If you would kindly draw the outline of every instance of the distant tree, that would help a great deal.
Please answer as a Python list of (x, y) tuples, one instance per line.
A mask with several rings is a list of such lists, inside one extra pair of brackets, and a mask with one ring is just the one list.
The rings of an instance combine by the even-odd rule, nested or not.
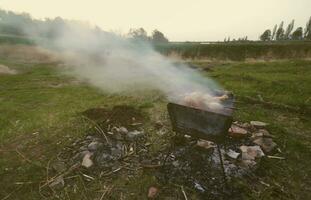
[(45, 37), (52, 38), (50, 39), (59, 37), (61, 33), (60, 34), (61, 30), (69, 29), (68, 24), (65, 20), (60, 17), (56, 17), (55, 19), (49, 21), (48, 24), (48, 29)]
[(152, 38), (152, 42), (157, 43), (168, 43), (169, 41), (164, 35), (163, 33), (157, 30), (154, 30), (152, 33), (151, 40)]
[(304, 38), (307, 40), (311, 40), (311, 17), (310, 17), (306, 25), (306, 27), (304, 33)]
[(284, 38), (284, 29), (283, 28), (284, 22), (282, 21), (279, 26), (276, 33), (276, 40), (283, 40)]
[(228, 37), (227, 42), (230, 42), (230, 37)]
[(272, 35), (271, 36), (271, 40), (274, 40), (276, 36), (277, 26), (277, 24), (276, 24), (273, 29)]
[(295, 22), (293, 19), (292, 21), (288, 26), (286, 30), (284, 35), (284, 39), (288, 40), (291, 39), (291, 37), (290, 39), (291, 33), (294, 27), (294, 22)]
[(238, 38), (238, 41), (242, 42), (247, 41), (247, 36), (243, 37)]
[[(78, 29), (80, 33), (84, 33), (83, 31), (94, 34), (99, 37), (102, 35), (113, 34), (104, 31), (98, 27), (91, 26), (87, 23), (73, 20), (68, 20), (57, 17), (53, 19), (48, 18), (42, 19), (33, 19), (29, 14), (23, 13), (16, 13), (9, 11), (5, 11), (0, 8), (0, 34), (3, 34), (19, 36), (33, 37), (45, 39), (56, 39), (61, 36), (62, 36), (64, 32), (77, 32)], [(148, 38), (146, 33), (143, 29), (139, 29), (137, 32), (133, 31), (133, 35), (140, 36), (144, 38)]]
[(0, 19), (1, 17), (0, 26), (0, 33), (7, 34), (17, 35), (21, 36), (26, 35), (27, 29), (31, 29), (33, 24), (30, 15), (25, 13), (17, 14), (14, 13), (14, 12), (2, 10), (0, 8)]
[(303, 28), (302, 27), (298, 27), (292, 34), (291, 37), (292, 40), (302, 40), (303, 38)]
[(260, 40), (263, 41), (269, 41), (271, 38), (271, 31), (272, 30), (268, 29), (265, 31), (264, 32), (260, 37)]
[(227, 42), (227, 38), (225, 36), (224, 41), (225, 42)]
[(147, 41), (149, 41), (149, 38), (146, 31), (142, 28), (137, 28), (139, 29), (130, 29), (129, 33), (128, 34), (130, 37), (136, 40)]

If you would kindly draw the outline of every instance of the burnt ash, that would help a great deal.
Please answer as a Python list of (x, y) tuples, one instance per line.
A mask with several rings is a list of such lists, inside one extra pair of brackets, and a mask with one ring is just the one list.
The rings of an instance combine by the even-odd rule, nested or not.
[(230, 185), (231, 178), (246, 176), (252, 172), (247, 169), (238, 167), (234, 164), (234, 161), (230, 162), (225, 158), (224, 151), (224, 146), (220, 147), (223, 154), (224, 165), (226, 173), (226, 177), (224, 177), (217, 149), (213, 148), (205, 149), (197, 146), (197, 141), (194, 139), (186, 139), (180, 136), (176, 136), (172, 138), (171, 145), (172, 145), (166, 154), (162, 154), (159, 159), (163, 161), (163, 166), (157, 173), (158, 180), (164, 185), (168, 184), (183, 185), (198, 194), (201, 199), (227, 199), (229, 196), (232, 199), (239, 199), (240, 197), (238, 189), (228, 185)]
[[(146, 163), (151, 165), (155, 164), (150, 155), (146, 134), (142, 126), (146, 119), (141, 111), (131, 106), (122, 105), (120, 106), (116, 106), (111, 109), (99, 108), (88, 109), (82, 113), (93, 128), (87, 131), (88, 134), (83, 138), (77, 140), (63, 150), (59, 155), (59, 160), (66, 162), (66, 166), (80, 165), (79, 170), (95, 178), (115, 178), (122, 176), (129, 178), (137, 175)], [(85, 160), (87, 161), (87, 165), (83, 166)]]
[[(146, 167), (156, 176), (159, 186), (165, 188), (180, 186), (184, 186), (188, 193), (193, 193), (199, 196), (200, 199), (241, 199), (241, 191), (234, 184), (237, 178), (242, 178), (246, 180), (256, 180), (256, 171), (260, 163), (260, 158), (251, 159), (251, 162), (245, 162), (242, 158), (241, 146), (246, 146), (254, 147), (254, 140), (253, 136), (258, 136), (258, 130), (270, 137), (268, 130), (262, 131), (264, 127), (255, 127), (248, 123), (242, 123), (236, 122), (233, 124), (240, 127), (248, 131), (246, 135), (238, 133), (228, 136), (225, 143), (219, 145), (223, 163), (224, 170), (226, 175), (224, 175), (218, 150), (215, 146), (210, 146), (198, 145), (198, 139), (188, 136), (178, 134), (169, 140), (167, 146), (164, 150), (157, 152), (151, 152), (149, 148), (151, 144), (147, 142), (147, 134), (143, 128), (144, 118), (143, 113), (133, 107), (125, 106), (118, 106), (109, 110), (102, 108), (90, 109), (82, 113), (86, 116), (93, 122), (94, 128), (90, 130), (86, 137), (76, 141), (60, 153), (61, 162), (66, 162), (66, 166), (72, 166), (78, 163), (80, 164), (79, 170), (93, 178), (99, 179), (103, 178), (106, 180), (119, 178), (130, 179), (134, 177), (139, 177)], [(240, 154), (235, 159), (227, 155), (229, 151)], [(85, 157), (90, 159), (90, 163), (83, 167), (83, 161)], [(162, 125), (158, 127), (159, 131), (167, 128)]]

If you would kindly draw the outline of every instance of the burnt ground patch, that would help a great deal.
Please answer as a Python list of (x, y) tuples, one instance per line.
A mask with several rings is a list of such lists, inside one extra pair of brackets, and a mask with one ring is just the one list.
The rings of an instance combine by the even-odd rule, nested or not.
[(147, 118), (145, 114), (140, 110), (139, 109), (132, 106), (126, 105), (117, 105), (110, 109), (106, 108), (91, 108), (83, 112), (82, 111), (82, 115), (94, 121), (100, 125), (100, 126), (105, 127), (105, 125), (114, 125), (119, 126), (121, 125), (127, 127), (131, 127), (142, 123), (147, 120)]

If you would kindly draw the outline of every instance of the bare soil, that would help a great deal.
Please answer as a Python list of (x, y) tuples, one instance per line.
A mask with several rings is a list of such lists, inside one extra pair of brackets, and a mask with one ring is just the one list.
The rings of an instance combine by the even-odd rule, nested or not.
[(125, 105), (116, 105), (118, 106), (114, 106), (112, 109), (100, 108), (92, 108), (85, 111), (82, 114), (88, 118), (98, 123), (107, 123), (115, 125), (122, 125), (128, 127), (134, 124), (141, 123), (146, 119), (143, 113), (139, 110), (131, 106)]

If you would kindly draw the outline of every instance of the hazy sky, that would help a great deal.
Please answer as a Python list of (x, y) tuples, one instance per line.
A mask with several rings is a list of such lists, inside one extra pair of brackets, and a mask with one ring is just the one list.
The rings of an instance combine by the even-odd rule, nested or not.
[(131, 28), (144, 27), (149, 33), (154, 29), (158, 29), (164, 33), (170, 40), (177, 41), (185, 41), (222, 40), (226, 37), (236, 38), (248, 35), (249, 39), (257, 39), (261, 32), (268, 28), (273, 28), (274, 24), (279, 24), (283, 19), (286, 26), (292, 19), (296, 19), (295, 27), (300, 26), (304, 27), (307, 20), (311, 15), (311, 0), (191, 0), (95, 0), (0, 0), (0, 8), (14, 11), (30, 13), (33, 17), (38, 18), (53, 17), (60, 16), (67, 19), (74, 19), (88, 21), (92, 24), (96, 24), (105, 30), (110, 30), (125, 33)]

